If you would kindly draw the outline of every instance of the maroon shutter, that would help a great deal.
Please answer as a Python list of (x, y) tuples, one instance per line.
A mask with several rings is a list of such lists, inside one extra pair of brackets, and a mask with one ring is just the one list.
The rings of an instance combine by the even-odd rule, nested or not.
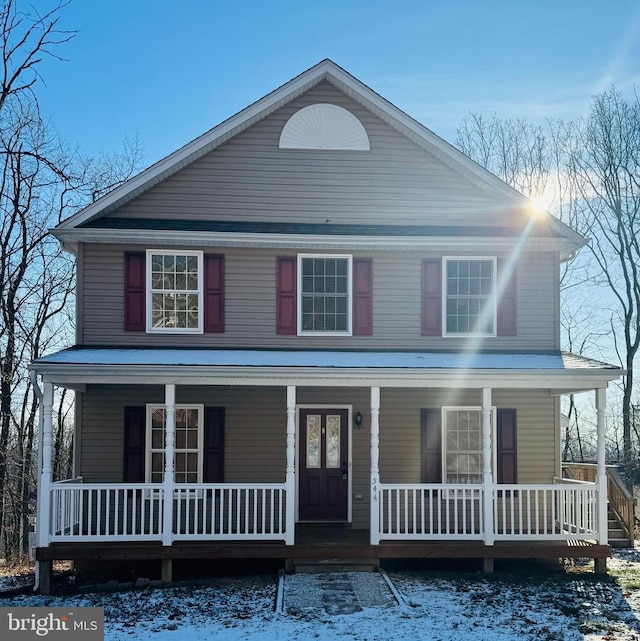
[(277, 334), (289, 335), (297, 335), (297, 282), (296, 278), (297, 268), (297, 257), (277, 257), (276, 290), (276, 330)]
[(203, 482), (208, 483), (220, 483), (224, 482), (224, 422), (225, 412), (224, 408), (218, 407), (206, 407), (205, 412), (204, 443), (203, 476)]
[(144, 406), (128, 406), (124, 408), (124, 457), (123, 478), (124, 482), (133, 483), (141, 483), (145, 482), (145, 464), (146, 410)]
[(204, 332), (225, 332), (224, 288), (225, 283), (224, 270), (224, 256), (220, 255), (204, 255)]
[(497, 317), (497, 336), (517, 336), (517, 275), (516, 266), (514, 265), (511, 274), (503, 274), (506, 264), (506, 260), (498, 260), (498, 280), (500, 283), (503, 276), (508, 276), (498, 304)]
[(145, 253), (125, 253), (125, 331), (145, 331)]
[(426, 259), (422, 261), (422, 289), (421, 312), (421, 333), (425, 336), (442, 336), (442, 263), (441, 259)]
[(421, 483), (442, 483), (441, 419), (441, 410), (437, 409), (421, 409)]
[(372, 309), (372, 287), (373, 283), (372, 262), (371, 258), (355, 258), (353, 261), (353, 316), (352, 331), (353, 335), (373, 335)]
[(496, 431), (497, 443), (496, 449), (497, 459), (497, 483), (512, 484), (517, 483), (517, 414), (515, 409), (497, 409), (497, 427)]

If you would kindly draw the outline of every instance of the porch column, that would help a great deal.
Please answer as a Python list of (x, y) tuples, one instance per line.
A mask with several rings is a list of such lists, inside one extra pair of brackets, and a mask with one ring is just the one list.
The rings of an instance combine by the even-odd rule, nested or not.
[(597, 470), (596, 479), (598, 502), (598, 543), (604, 545), (608, 544), (608, 509), (607, 486), (606, 464), (605, 455), (605, 421), (606, 399), (606, 388), (597, 388), (596, 393), (597, 427)]
[(287, 414), (286, 437), (286, 504), (285, 545), (294, 545), (295, 541), (295, 430), (296, 390), (296, 386), (287, 386)]
[(49, 547), (51, 511), (52, 463), (52, 421), (53, 383), (43, 383), (43, 394), (41, 410), (43, 417), (41, 438), (42, 458), (42, 469), (39, 477), (38, 502), (40, 507), (37, 524), (38, 536), (38, 547)]
[(164, 512), (162, 536), (163, 545), (168, 546), (172, 545), (173, 539), (173, 501), (175, 478), (174, 472), (175, 444), (175, 385), (168, 383), (165, 387), (165, 413), (166, 417), (165, 426), (165, 461), (163, 491), (163, 508)]
[(492, 437), (491, 418), (492, 392), (491, 388), (482, 388), (482, 404), (481, 408), (482, 420), (482, 450), (483, 472), (483, 487), (484, 499), (483, 503), (484, 521), (484, 543), (487, 545), (493, 545), (495, 541), (494, 524), (494, 509), (493, 494), (494, 484), (492, 472)]
[(370, 523), (370, 541), (371, 545), (378, 545), (380, 540), (380, 503), (379, 486), (380, 482), (379, 473), (379, 420), (380, 398), (380, 387), (371, 387), (371, 433), (370, 437), (371, 475)]

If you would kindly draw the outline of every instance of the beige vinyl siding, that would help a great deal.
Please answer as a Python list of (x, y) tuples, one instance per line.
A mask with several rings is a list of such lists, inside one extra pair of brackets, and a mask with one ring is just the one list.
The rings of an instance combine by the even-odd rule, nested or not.
[[(176, 387), (176, 403), (188, 403), (225, 407), (225, 480), (229, 482), (284, 482), (286, 459), (286, 394), (284, 389), (263, 388)], [(87, 482), (121, 482), (123, 471), (124, 407), (130, 405), (144, 406), (148, 403), (164, 403), (164, 389), (160, 386), (143, 386), (104, 385), (91, 387), (83, 396), (81, 442), (82, 456), (81, 473)]]
[[(383, 389), (381, 396), (380, 425), (380, 466), (382, 483), (419, 483), (421, 478), (421, 455), (420, 408), (439, 408), (443, 406), (481, 406), (481, 391), (455, 390), (421, 390)], [(559, 456), (557, 449), (555, 400), (546, 391), (532, 390), (494, 390), (491, 403), (498, 408), (517, 409), (517, 434), (518, 482), (523, 484), (552, 483), (556, 472), (556, 461)]]
[[(239, 388), (177, 386), (176, 403), (193, 403), (225, 407), (225, 481), (230, 482), (284, 482), (286, 463), (286, 394), (284, 388), (243, 387)], [(124, 406), (163, 402), (162, 386), (92, 386), (82, 395), (79, 470), (86, 482), (122, 482), (124, 425)], [(380, 477), (382, 483), (420, 483), (420, 408), (447, 405), (480, 405), (480, 391), (419, 390), (383, 389), (381, 393), (380, 429)], [(500, 408), (516, 408), (518, 425), (518, 483), (550, 483), (556, 473), (556, 463), (559, 458), (555, 400), (545, 391), (496, 390), (493, 395), (493, 404)], [(362, 429), (352, 429), (352, 493), (353, 527), (366, 529), (369, 525), (370, 481), (370, 392), (368, 388), (298, 388), (297, 401), (299, 405), (351, 406), (353, 412), (361, 411), (364, 417)]]
[[(494, 193), (490, 195), (445, 163), (348, 98), (329, 83), (324, 82), (138, 197), (109, 216), (118, 217), (266, 221), (310, 223), (325, 222), (328, 218), (331, 223), (432, 224), (500, 224), (509, 218), (513, 223), (512, 203)], [(299, 109), (318, 102), (336, 104), (349, 110), (363, 123), (370, 140), (371, 151), (289, 150), (278, 148), (280, 134), (289, 117)]]
[[(256, 348), (405, 349), (459, 349), (465, 347), (465, 339), (421, 336), (421, 260), (437, 256), (416, 252), (354, 252), (354, 256), (373, 258), (373, 335), (356, 337), (284, 336), (276, 335), (276, 256), (296, 254), (295, 250), (225, 248), (225, 332), (196, 335), (124, 332), (124, 248), (115, 244), (84, 245), (83, 269), (80, 274), (83, 290), (81, 343), (86, 345), (171, 346)], [(555, 283), (557, 279), (557, 260), (554, 253), (524, 254), (518, 268), (518, 336), (484, 339), (482, 349), (533, 350), (558, 349), (558, 313)], [(221, 248), (199, 248), (220, 254)], [(126, 248), (132, 251), (144, 251), (144, 246)]]

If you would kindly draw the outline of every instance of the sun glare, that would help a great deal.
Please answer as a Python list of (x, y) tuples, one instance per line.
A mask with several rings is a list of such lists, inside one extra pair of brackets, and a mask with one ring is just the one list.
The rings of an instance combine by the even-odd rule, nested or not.
[(537, 218), (541, 218), (547, 214), (551, 204), (551, 200), (547, 195), (542, 195), (530, 199), (530, 209), (532, 217)]

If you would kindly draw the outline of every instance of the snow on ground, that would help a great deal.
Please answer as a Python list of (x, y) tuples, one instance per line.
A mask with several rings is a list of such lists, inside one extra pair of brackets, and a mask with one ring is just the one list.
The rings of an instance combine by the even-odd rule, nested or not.
[[(330, 606), (331, 596), (308, 600), (289, 609), (279, 614), (274, 612), (278, 583), (276, 574), (220, 578), (188, 586), (109, 593), (96, 593), (55, 596), (21, 596), (2, 600), (1, 606), (41, 606), (58, 607), (101, 606), (105, 608), (105, 639), (113, 641), (200, 641), (220, 639), (227, 641), (288, 639), (300, 641), (322, 640), (385, 641), (417, 639), (468, 641), (510, 641), (514, 639), (554, 641), (640, 641), (640, 553), (632, 550), (615, 552), (609, 563), (612, 576), (601, 581), (589, 573), (530, 571), (525, 563), (514, 565), (511, 572), (488, 577), (474, 573), (446, 573), (430, 571), (396, 571), (388, 574), (406, 603), (395, 606), (391, 599), (381, 599), (378, 577), (375, 598), (361, 600), (352, 614), (339, 614)], [(343, 574), (337, 578), (339, 590), (353, 589), (355, 596), (360, 595), (364, 578)], [(289, 602), (318, 579), (302, 579), (289, 577)]]

